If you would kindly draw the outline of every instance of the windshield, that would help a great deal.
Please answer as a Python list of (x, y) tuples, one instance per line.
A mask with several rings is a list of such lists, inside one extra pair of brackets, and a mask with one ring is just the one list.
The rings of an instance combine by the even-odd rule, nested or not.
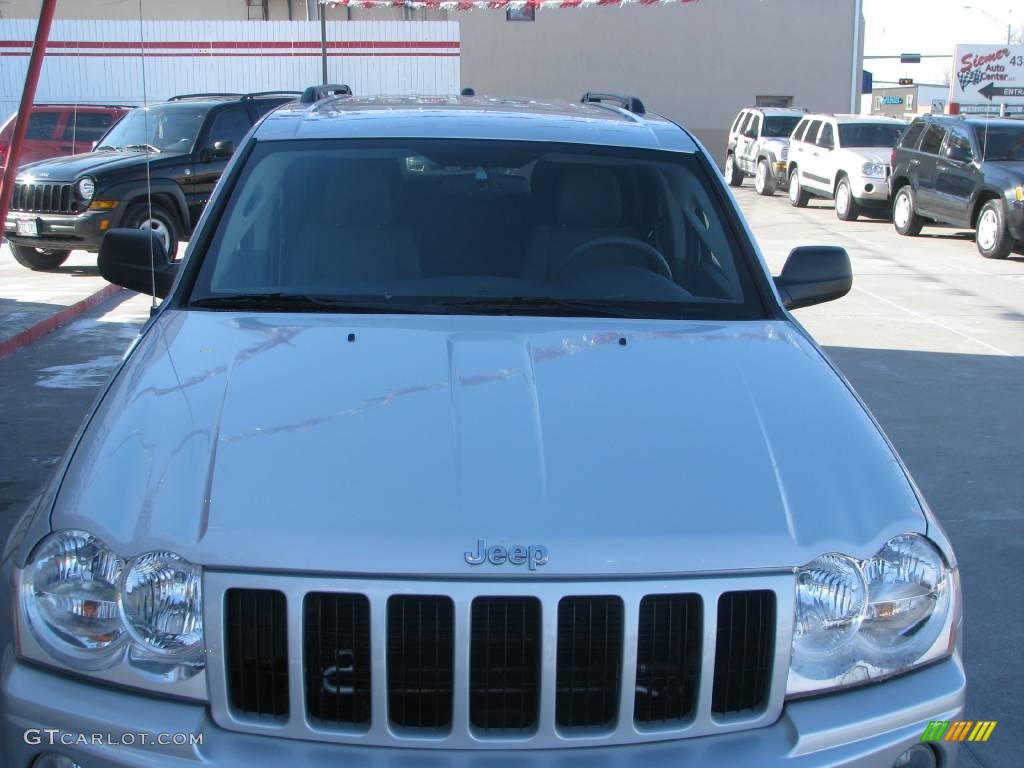
[(186, 153), (191, 152), (208, 109), (191, 104), (163, 104), (151, 107), (136, 109), (129, 113), (104, 136), (96, 149), (145, 148), (162, 152)]
[(766, 118), (762, 136), (767, 137), (789, 137), (800, 120), (800, 116), (768, 116)]
[(852, 124), (839, 124), (840, 147), (844, 148), (865, 147), (876, 147), (893, 148), (906, 126), (881, 123), (852, 123)]
[(442, 140), (265, 142), (258, 144), (247, 160), (206, 253), (190, 301), (196, 306), (292, 308), (297, 297), (317, 310), (444, 313), (743, 318), (764, 317), (746, 259), (737, 246), (708, 170), (692, 155), (525, 142)]
[(982, 126), (976, 128), (978, 142), (982, 146), (984, 159), (990, 161), (1024, 161), (1024, 125), (1018, 126), (1003, 126), (986, 128)]

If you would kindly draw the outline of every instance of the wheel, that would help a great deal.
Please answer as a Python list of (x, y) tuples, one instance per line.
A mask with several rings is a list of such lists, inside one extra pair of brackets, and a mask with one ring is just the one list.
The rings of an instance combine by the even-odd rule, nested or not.
[(853, 195), (851, 186), (848, 178), (844, 176), (839, 181), (835, 197), (835, 211), (838, 218), (844, 221), (856, 221), (861, 213), (861, 207), (857, 202)]
[(757, 162), (755, 177), (755, 189), (759, 195), (766, 196), (770, 196), (774, 194), (776, 187), (775, 179), (767, 160), (763, 158)]
[(152, 208), (146, 203), (138, 203), (131, 206), (125, 215), (122, 224), (124, 228), (150, 229), (156, 233), (162, 241), (169, 259), (173, 259), (178, 247), (179, 237), (179, 227), (176, 216), (164, 206), (158, 203), (152, 204)]
[(70, 250), (49, 250), (11, 243), (10, 245), (13, 256), (18, 263), (27, 268), (34, 271), (42, 271), (56, 269), (66, 261), (70, 254)]
[(792, 206), (802, 208), (807, 206), (810, 198), (810, 196), (802, 187), (800, 183), (798, 168), (794, 167), (791, 172), (789, 178), (789, 200)]
[(996, 259), (1006, 259), (1013, 249), (1015, 242), (1010, 235), (1006, 226), (1003, 206), (999, 200), (990, 200), (983, 205), (979, 214), (976, 225), (976, 245), (980, 254), (985, 258)]
[(736, 166), (734, 153), (727, 154), (724, 175), (728, 184), (733, 187), (738, 187), (742, 185), (743, 178), (743, 174)]
[(915, 211), (914, 198), (912, 189), (908, 184), (898, 190), (893, 202), (893, 223), (896, 230), (899, 234), (907, 236), (915, 236), (919, 234), (923, 226), (923, 220)]

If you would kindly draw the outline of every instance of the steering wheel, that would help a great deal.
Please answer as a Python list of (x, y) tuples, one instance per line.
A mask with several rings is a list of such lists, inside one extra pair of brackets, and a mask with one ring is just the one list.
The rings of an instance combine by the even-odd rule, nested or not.
[(670, 280), (673, 279), (670, 265), (660, 251), (641, 239), (627, 236), (607, 236), (588, 241), (578, 246), (557, 262), (553, 270), (553, 275), (560, 278), (570, 271), (568, 268), (590, 251), (610, 246), (621, 246), (642, 254), (653, 271)]

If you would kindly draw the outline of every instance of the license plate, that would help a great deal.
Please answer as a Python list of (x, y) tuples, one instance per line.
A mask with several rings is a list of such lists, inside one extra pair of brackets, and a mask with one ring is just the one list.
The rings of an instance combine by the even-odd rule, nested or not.
[(16, 226), (18, 236), (38, 237), (38, 228), (36, 220), (18, 220)]

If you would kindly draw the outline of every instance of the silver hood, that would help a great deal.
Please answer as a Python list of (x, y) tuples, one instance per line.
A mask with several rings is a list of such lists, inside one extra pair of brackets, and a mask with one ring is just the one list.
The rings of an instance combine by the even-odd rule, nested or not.
[(114, 380), (77, 447), (53, 509), (53, 528), (88, 528), (125, 557), (166, 547), (203, 566), (370, 574), (508, 576), (529, 574), (512, 564), (469, 566), (463, 557), (482, 538), (490, 544), (546, 546), (551, 560), (534, 575), (661, 574), (798, 566), (829, 550), (869, 557), (892, 534), (925, 530), (925, 517), (903, 470), (874, 424), (819, 353), (791, 324), (781, 321), (719, 323), (547, 318), (302, 315), (164, 311)]

